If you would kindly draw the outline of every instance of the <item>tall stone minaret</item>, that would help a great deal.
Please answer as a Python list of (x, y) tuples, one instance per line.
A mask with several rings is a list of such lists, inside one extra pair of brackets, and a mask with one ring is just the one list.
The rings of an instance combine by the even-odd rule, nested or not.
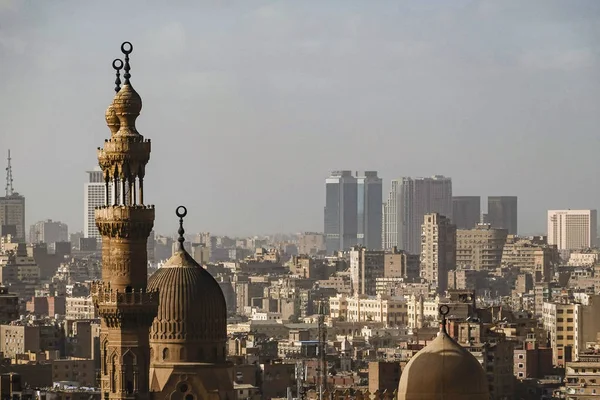
[[(142, 107), (141, 98), (131, 85), (129, 54), (134, 50), (130, 42), (125, 42), (121, 47), (124, 57), (124, 62), (118, 59), (113, 62), (117, 77), (114, 100), (106, 112), (106, 120), (112, 136), (104, 141), (104, 147), (98, 149), (98, 160), (105, 179), (107, 204), (95, 210), (96, 224), (102, 237), (102, 281), (93, 284), (92, 294), (101, 319), (101, 388), (103, 399), (149, 399), (149, 328), (157, 313), (158, 292), (147, 292), (147, 239), (152, 229), (155, 215), (154, 206), (144, 205), (143, 186), (145, 168), (150, 156), (150, 141), (141, 136), (134, 125)], [(124, 82), (121, 88), (120, 69), (124, 70)]]

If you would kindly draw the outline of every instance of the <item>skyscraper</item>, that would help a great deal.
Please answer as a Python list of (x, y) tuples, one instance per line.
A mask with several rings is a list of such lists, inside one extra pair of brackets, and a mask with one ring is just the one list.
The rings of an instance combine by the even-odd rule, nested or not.
[(448, 279), (448, 271), (456, 269), (456, 226), (451, 223), (450, 219), (436, 213), (425, 214), (422, 226), (421, 258), (420, 263), (421, 273), (421, 277), (427, 280), (439, 293), (443, 293), (447, 289)]
[(387, 203), (384, 206), (384, 219), (383, 248), (389, 250), (395, 246), (412, 254), (419, 254), (421, 250), (421, 227), (425, 214), (435, 212), (452, 219), (452, 183), (450, 178), (442, 176), (434, 176), (426, 178), (415, 178), (405, 177), (392, 181)]
[(452, 220), (458, 229), (473, 229), (480, 223), (481, 217), (481, 200), (480, 196), (455, 196), (452, 198), (453, 208)]
[(0, 198), (0, 236), (9, 234), (13, 236), (13, 240), (22, 242), (25, 241), (25, 198), (18, 193), (14, 191), (13, 186), (11, 159), (10, 150), (8, 150), (8, 156), (6, 172), (6, 179), (5, 196)]
[[(84, 186), (84, 237), (89, 238), (97, 238), (100, 242), (101, 236), (95, 222), (95, 209), (104, 205), (107, 204), (107, 190), (102, 170), (97, 166), (93, 171), (87, 171), (89, 180)], [(108, 197), (113, 198), (114, 197), (112, 180), (108, 182)]]
[(491, 224), (492, 228), (500, 228), (507, 229), (509, 234), (518, 234), (518, 227), (517, 198), (516, 196), (490, 196), (488, 199), (488, 205), (487, 220), (486, 222)]
[(556, 245), (559, 250), (575, 250), (593, 247), (597, 245), (597, 210), (548, 210), (548, 244), (552, 245)]
[(357, 186), (357, 179), (353, 176), (351, 171), (333, 171), (330, 176), (326, 180), (326, 203), (324, 211), (324, 231), (326, 239), (326, 248), (328, 255), (336, 251), (347, 249), (356, 244), (358, 231), (357, 214), (358, 207), (357, 204), (358, 191)]
[(382, 248), (382, 179), (378, 177), (376, 171), (365, 171), (363, 175), (358, 175), (357, 180), (357, 216), (358, 232), (357, 243), (365, 247), (370, 250), (378, 250)]

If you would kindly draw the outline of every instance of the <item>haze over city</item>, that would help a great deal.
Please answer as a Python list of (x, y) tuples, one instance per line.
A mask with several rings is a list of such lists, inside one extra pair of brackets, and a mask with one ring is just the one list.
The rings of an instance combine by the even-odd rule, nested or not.
[(159, 2), (24, 2), (4, 0), (0, 2), (0, 75), (1, 163), (7, 148), (12, 149), (14, 189), (27, 197), (27, 224), (49, 217), (67, 223), (73, 232), (81, 229), (84, 173), (98, 165), (95, 150), (109, 134), (102, 116), (112, 96), (114, 74), (109, 61), (122, 56), (114, 45), (128, 39), (136, 46), (132, 64), (132, 82), (145, 102), (137, 129), (154, 143), (147, 174), (147, 202), (156, 204), (156, 231), (168, 233), (177, 229), (171, 212), (179, 203), (188, 205), (187, 231), (242, 234), (323, 230), (324, 180), (332, 169), (377, 170), (387, 192), (391, 178), (440, 174), (453, 178), (453, 195), (513, 195), (519, 198), (519, 234), (545, 232), (547, 209), (599, 208), (600, 186), (596, 184), (600, 92), (598, 36), (600, 9), (599, 1), (338, 1), (318, 2), (264, 1), (184, 1), (169, 5)]

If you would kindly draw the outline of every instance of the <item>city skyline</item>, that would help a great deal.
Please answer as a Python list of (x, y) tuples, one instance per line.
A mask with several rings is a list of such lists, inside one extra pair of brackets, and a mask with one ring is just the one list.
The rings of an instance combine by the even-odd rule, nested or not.
[[(159, 5), (151, 11), (138, 10), (136, 21), (125, 20), (134, 5), (109, 2), (103, 5), (66, 2), (59, 6), (6, 1), (0, 4), (0, 55), (6, 60), (0, 85), (8, 95), (0, 99), (4, 128), (0, 134), (0, 146), (13, 149), (14, 188), (27, 198), (27, 224), (49, 218), (66, 222), (72, 232), (81, 230), (82, 182), (95, 161), (95, 151), (72, 151), (76, 149), (93, 149), (102, 137), (102, 99), (109, 94), (114, 71), (95, 60), (115, 58), (110, 44), (125, 38), (135, 42), (146, 69), (136, 78), (147, 90), (149, 107), (144, 110), (144, 131), (154, 138), (157, 162), (147, 183), (157, 208), (156, 232), (170, 233), (169, 212), (178, 202), (157, 184), (172, 177), (181, 185), (201, 175), (203, 182), (180, 193), (180, 200), (194, 206), (188, 221), (189, 230), (237, 235), (321, 230), (323, 194), (322, 181), (330, 170), (341, 168), (378, 170), (388, 193), (390, 180), (400, 176), (451, 176), (454, 195), (516, 195), (519, 199), (519, 233), (544, 233), (547, 209), (598, 209), (600, 188), (584, 183), (593, 177), (594, 146), (578, 145), (594, 139), (600, 117), (596, 111), (600, 89), (594, 26), (600, 17), (600, 4), (585, 0), (575, 8), (560, 2), (469, 2), (437, 3), (434, 9), (419, 2), (369, 4), (356, 2), (346, 7), (335, 1), (322, 8), (287, 2), (210, 2), (177, 8)], [(84, 69), (87, 75), (85, 92), (81, 90)], [(40, 179), (40, 171), (48, 171), (52, 178)], [(172, 142), (185, 143), (173, 152)], [(561, 181), (561, 191), (555, 191), (555, 181)], [(276, 143), (267, 151), (262, 143)], [(172, 70), (174, 75), (156, 80)]]

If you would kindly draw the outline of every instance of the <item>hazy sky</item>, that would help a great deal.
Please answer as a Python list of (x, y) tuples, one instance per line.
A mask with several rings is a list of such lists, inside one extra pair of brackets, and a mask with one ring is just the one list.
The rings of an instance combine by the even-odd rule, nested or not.
[(97, 165), (96, 150), (110, 134), (103, 115), (114, 94), (112, 60), (120, 55), (120, 42), (132, 41), (132, 83), (145, 101), (137, 129), (154, 143), (146, 181), (146, 200), (157, 207), (156, 230), (167, 233), (177, 230), (174, 208), (181, 203), (188, 207), (187, 230), (234, 234), (323, 230), (324, 180), (331, 169), (377, 169), (386, 183), (399, 176), (451, 175), (455, 195), (518, 195), (521, 233), (544, 231), (547, 208), (600, 208), (599, 148), (600, 121), (600, 0), (443, 0), (185, 1), (86, 1), (0, 1), (0, 157), (12, 149), (15, 188), (27, 198), (27, 224), (46, 218), (65, 221), (73, 232), (83, 228), (83, 186), (87, 171)]

